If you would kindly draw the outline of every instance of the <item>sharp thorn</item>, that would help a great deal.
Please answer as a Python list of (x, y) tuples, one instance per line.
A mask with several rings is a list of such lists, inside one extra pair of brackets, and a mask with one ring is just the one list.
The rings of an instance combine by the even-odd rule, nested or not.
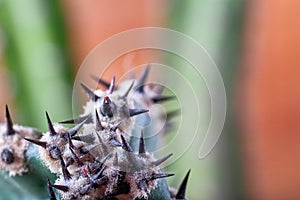
[(86, 123), (90, 122), (91, 116), (92, 115), (85, 115), (87, 116), (80, 117), (73, 119), (72, 119), (61, 121), (58, 123), (67, 124), (77, 124), (83, 122), (81, 121), (85, 121), (85, 123)]
[(150, 65), (149, 63), (143, 73), (139, 79), (137, 83), (137, 91), (141, 93), (144, 93), (144, 85), (145, 83), (150, 70)]
[(60, 185), (56, 185), (54, 184), (50, 186), (53, 186), (51, 187), (58, 189), (56, 190), (60, 190), (64, 192), (68, 192), (69, 191), (69, 187), (68, 186)]
[(66, 167), (68, 167), (74, 163), (74, 159), (70, 157), (68, 158), (67, 159), (66, 164), (65, 162)]
[(107, 90), (110, 86), (110, 83), (102, 79), (97, 77), (98, 76), (91, 75), (91, 78), (97, 82), (98, 84), (104, 86)]
[(122, 143), (120, 143), (117, 139), (113, 138), (112, 137), (109, 141), (109, 144), (114, 147), (122, 147), (123, 146)]
[(157, 179), (164, 178), (176, 175), (174, 174), (152, 174), (151, 180), (152, 178), (152, 180)]
[(176, 98), (176, 96), (156, 96), (158, 97), (153, 97), (152, 100), (154, 103), (160, 103), (171, 100)]
[(101, 144), (90, 144), (92, 145), (85, 146), (80, 149), (80, 151), (82, 154), (86, 154), (93, 150), (95, 148)]
[(96, 117), (96, 130), (99, 131), (103, 130), (104, 128), (101, 123), (99, 115), (97, 109), (95, 109)]
[(40, 140), (35, 140), (27, 138), (23, 138), (26, 140), (27, 140), (27, 141), (42, 147), (45, 148), (46, 148), (47, 144), (46, 142), (38, 141)]
[(96, 101), (102, 97), (97, 96), (91, 89), (84, 84), (82, 83), (80, 83), (80, 84), (83, 89), (87, 94), (90, 99), (94, 101)]
[(87, 135), (74, 136), (70, 138), (73, 140), (82, 141), (86, 143), (90, 143), (94, 142), (95, 139), (93, 135), (91, 134), (89, 134)]
[(100, 178), (106, 168), (106, 166), (103, 166), (101, 170), (96, 174), (92, 177), (92, 181), (93, 179), (94, 181)]
[(135, 81), (133, 80), (131, 84), (125, 93), (122, 97), (122, 98), (126, 98), (130, 92), (133, 87)]
[(109, 94), (112, 94), (114, 90), (115, 86), (115, 77), (114, 75), (112, 79), (108, 90)]
[(59, 156), (62, 169), (63, 176), (65, 181), (70, 179), (71, 177), (71, 176), (67, 168), (63, 159), (61, 155)]
[(75, 136), (75, 135), (79, 130), (86, 122), (87, 119), (86, 119), (83, 121), (79, 124), (78, 124), (74, 127), (68, 130), (68, 132), (70, 136), (71, 137)]
[(130, 117), (144, 113), (149, 111), (150, 110), (142, 109), (129, 109), (129, 115)]
[(49, 133), (50, 131), (50, 136), (52, 136), (57, 135), (57, 134), (54, 128), (50, 118), (47, 112), (46, 111), (46, 116), (48, 125)]
[(173, 154), (171, 153), (166, 156), (153, 162), (151, 162), (152, 165), (157, 166), (161, 164), (171, 157)]
[(47, 184), (50, 197), (50, 200), (56, 200), (56, 197), (54, 191), (52, 187), (52, 185), (48, 177), (47, 180)]
[(191, 170), (189, 170), (186, 175), (179, 188), (175, 198), (178, 199), (185, 199), (185, 195), (188, 181), (189, 175)]
[(143, 134), (143, 129), (141, 132), (141, 135), (139, 143), (139, 154), (144, 154), (146, 152), (145, 148), (145, 144)]
[(9, 111), (7, 104), (6, 106), (6, 112), (5, 114), (6, 118), (6, 122), (7, 130), (6, 135), (11, 135), (15, 134), (15, 132), (13, 128), (13, 124)]
[(126, 139), (122, 136), (124, 135), (121, 135), (121, 139), (123, 144), (122, 146), (125, 151), (129, 152), (133, 152), (133, 151)]

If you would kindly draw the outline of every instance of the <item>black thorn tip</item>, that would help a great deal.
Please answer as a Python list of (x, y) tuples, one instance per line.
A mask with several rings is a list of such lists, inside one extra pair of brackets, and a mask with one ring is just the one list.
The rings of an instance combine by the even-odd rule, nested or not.
[(89, 135), (85, 135), (75, 136), (71, 137), (72, 140), (82, 141), (86, 143), (92, 143), (95, 139), (93, 135), (91, 134), (87, 134)]
[(145, 83), (150, 70), (150, 65), (149, 63), (141, 76), (138, 81), (137, 86), (138, 87), (137, 90), (138, 92), (143, 93), (144, 93), (144, 85)]
[(112, 94), (114, 90), (115, 86), (115, 76), (113, 76), (108, 90), (109, 94)]
[(56, 200), (56, 197), (54, 191), (52, 187), (52, 185), (48, 177), (47, 179), (47, 184), (49, 192), (50, 198), (50, 200)]
[(153, 165), (157, 166), (164, 162), (168, 159), (174, 154), (171, 153), (166, 156), (151, 163)]
[(6, 109), (6, 113), (5, 114), (6, 118), (6, 122), (7, 130), (6, 135), (13, 135), (15, 132), (13, 128), (13, 124), (10, 114), (7, 104), (5, 108)]
[(83, 122), (81, 121), (85, 121), (85, 123), (89, 122), (90, 120), (91, 115), (85, 115), (87, 116), (80, 117), (73, 119), (72, 119), (61, 121), (58, 123), (67, 124), (77, 124)]
[(135, 81), (133, 80), (131, 84), (125, 93), (122, 97), (122, 98), (126, 98), (130, 92), (133, 86)]
[(57, 134), (54, 128), (50, 118), (47, 112), (46, 111), (46, 116), (48, 125), (49, 133), (50, 131), (50, 136), (53, 136)]
[(144, 113), (148, 112), (150, 110), (144, 109), (129, 109), (129, 115), (130, 117)]
[(176, 175), (174, 174), (152, 174), (151, 180), (152, 179), (157, 179), (164, 178)]
[(27, 141), (42, 147), (45, 148), (46, 148), (47, 144), (47, 143), (42, 141), (30, 139), (28, 138), (24, 138), (26, 141), (27, 139)]
[(161, 103), (167, 101), (172, 100), (176, 98), (176, 96), (156, 96), (158, 97), (153, 97), (151, 100), (155, 103)]
[(126, 139), (122, 136), (124, 135), (121, 135), (121, 139), (123, 144), (122, 146), (125, 151), (129, 152), (133, 152), (133, 151)]
[(87, 94), (90, 99), (94, 101), (96, 101), (101, 98), (95, 94), (91, 89), (84, 84), (82, 83), (80, 83), (80, 84), (83, 89)]
[(187, 186), (189, 175), (191, 171), (192, 170), (189, 170), (186, 175), (180, 186), (176, 195), (176, 199), (185, 199), (186, 188)]
[(141, 135), (139, 143), (139, 154), (144, 154), (146, 152), (145, 148), (145, 144), (143, 134), (143, 129), (141, 132)]
[(104, 128), (101, 123), (99, 115), (97, 109), (95, 109), (96, 117), (96, 127), (97, 131), (100, 131), (104, 129)]
[(69, 191), (69, 187), (68, 186), (60, 185), (56, 185), (55, 184), (51, 185), (52, 187), (57, 189), (58, 190), (65, 192), (68, 192)]
[(110, 86), (110, 83), (102, 79), (97, 77), (98, 76), (91, 75), (91, 78), (97, 82), (98, 84), (104, 86), (107, 90)]
[(68, 170), (63, 159), (61, 155), (59, 157), (62, 169), (63, 176), (65, 181), (70, 179), (71, 177), (71, 175)]

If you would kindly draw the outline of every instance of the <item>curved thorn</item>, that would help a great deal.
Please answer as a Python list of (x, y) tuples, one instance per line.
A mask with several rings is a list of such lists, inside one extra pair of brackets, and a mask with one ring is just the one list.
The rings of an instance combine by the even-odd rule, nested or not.
[(87, 94), (90, 99), (94, 101), (96, 101), (102, 97), (97, 96), (91, 89), (84, 84), (82, 83), (80, 83), (80, 84), (83, 89)]
[(161, 164), (171, 157), (173, 154), (171, 153), (166, 156), (153, 162), (151, 162), (152, 165), (157, 166)]
[(172, 100), (176, 98), (176, 96), (156, 96), (158, 97), (153, 97), (151, 100), (155, 103), (161, 103), (167, 101)]
[(9, 111), (7, 104), (5, 109), (6, 109), (5, 115), (6, 119), (6, 123), (7, 129), (6, 135), (11, 135), (15, 134), (15, 132), (13, 128), (13, 124)]
[(178, 199), (185, 199), (186, 188), (187, 186), (189, 175), (191, 171), (192, 170), (189, 170), (186, 175), (179, 188), (175, 198)]
[(54, 191), (52, 187), (52, 185), (48, 177), (47, 178), (47, 184), (49, 192), (50, 198), (50, 200), (56, 200), (56, 197)]
[(104, 128), (101, 123), (99, 115), (97, 109), (95, 109), (96, 117), (96, 130), (100, 131), (104, 129)]
[(91, 75), (91, 78), (97, 82), (98, 84), (104, 86), (107, 90), (110, 86), (110, 83), (102, 79), (97, 77), (98, 76)]
[(152, 178), (152, 180), (157, 179), (164, 178), (176, 175), (174, 174), (152, 174), (151, 180)]
[(90, 122), (91, 115), (85, 115), (87, 116), (77, 117), (79, 118), (72, 119), (61, 121), (58, 123), (67, 124), (76, 124), (80, 123), (85, 120), (87, 121), (85, 121), (86, 123)]
[(133, 152), (133, 151), (126, 139), (122, 136), (124, 135), (121, 135), (121, 139), (123, 144), (122, 146), (125, 151), (129, 152)]
[(115, 76), (113, 76), (108, 90), (109, 94), (112, 94), (114, 90), (115, 86)]
[(30, 139), (28, 138), (24, 138), (26, 141), (27, 139), (27, 141), (42, 147), (45, 148), (46, 148), (47, 144), (47, 143), (42, 141)]
[(146, 68), (143, 73), (139, 79), (137, 83), (137, 91), (141, 93), (144, 93), (144, 85), (145, 83), (150, 70), (150, 65), (149, 63), (146, 67)]
[(122, 97), (122, 98), (126, 98), (130, 92), (133, 87), (135, 81), (133, 80), (131, 84), (125, 93)]
[(141, 135), (139, 143), (139, 154), (144, 154), (146, 152), (145, 148), (145, 144), (143, 134), (143, 129), (141, 132)]
[(149, 111), (150, 110), (142, 109), (129, 109), (129, 115), (130, 117), (144, 113)]
[(50, 131), (50, 136), (52, 136), (57, 135), (57, 134), (54, 128), (50, 118), (46, 110), (46, 116), (48, 125), (49, 133)]

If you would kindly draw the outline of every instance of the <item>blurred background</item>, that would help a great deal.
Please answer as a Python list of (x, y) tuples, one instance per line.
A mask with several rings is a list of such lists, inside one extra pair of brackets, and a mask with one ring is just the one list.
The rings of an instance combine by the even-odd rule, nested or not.
[[(218, 66), (224, 80), (228, 103), (226, 123), (221, 138), (209, 156), (201, 160), (197, 156), (201, 141), (195, 141), (185, 154), (167, 169), (177, 174), (168, 180), (170, 185), (177, 187), (188, 169), (193, 169), (187, 191), (189, 199), (262, 199), (266, 200), (287, 199), (300, 199), (300, 68), (299, 63), (300, 53), (300, 0), (195, 0), (185, 1), (173, 0), (117, 1), (87, 0), (83, 1), (65, 0), (60, 1), (32, 0), (23, 1), (11, 0), (0, 0), (0, 111), (0, 120), (4, 121), (4, 110), (5, 104), (9, 105), (14, 121), (46, 130), (44, 111), (49, 110), (54, 121), (66, 119), (73, 115), (71, 102), (73, 82), (80, 65), (95, 46), (117, 33), (134, 28), (153, 26), (169, 28), (183, 33), (194, 39), (206, 49)], [(108, 81), (113, 74), (118, 78), (132, 67), (149, 62), (157, 62), (165, 58), (148, 50), (141, 52), (135, 52), (125, 58), (116, 59), (112, 65), (118, 66), (118, 70), (109, 70), (103, 75)], [(176, 63), (176, 58), (168, 57), (170, 63)], [(179, 135), (183, 141), (185, 135)]]

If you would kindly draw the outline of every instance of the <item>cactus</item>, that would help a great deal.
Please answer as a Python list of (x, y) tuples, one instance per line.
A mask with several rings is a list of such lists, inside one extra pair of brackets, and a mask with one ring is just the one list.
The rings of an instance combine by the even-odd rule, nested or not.
[[(12, 119), (6, 106), (6, 123), (0, 125), (0, 151), (1, 155), (0, 168), (8, 172), (10, 176), (21, 176), (25, 173), (31, 174), (32, 172), (27, 170), (27, 150), (31, 145), (35, 145), (36, 156), (50, 172), (56, 174), (56, 180), (52, 181), (48, 178), (44, 184), (48, 186), (48, 192), (51, 200), (55, 200), (58, 196), (62, 199), (101, 199), (106, 200), (121, 199), (167, 199), (186, 199), (185, 193), (190, 172), (190, 169), (179, 187), (178, 191), (168, 187), (164, 179), (174, 175), (173, 173), (166, 173), (161, 170), (161, 164), (171, 157), (172, 153), (158, 159), (147, 149), (153, 142), (146, 142), (144, 138), (146, 130), (141, 130), (136, 147), (134, 140), (135, 124), (137, 120), (147, 120), (149, 108), (154, 104), (176, 99), (172, 96), (163, 96), (161, 86), (145, 84), (151, 66), (147, 66), (140, 78), (136, 80), (128, 80), (116, 85), (114, 76), (110, 83), (95, 76), (91, 77), (106, 90), (93, 90), (81, 82), (82, 89), (86, 92), (89, 100), (84, 106), (84, 111), (79, 117), (57, 123), (52, 122), (50, 115), (46, 111), (46, 119), (48, 126), (48, 132), (41, 134), (35, 128), (13, 125)], [(72, 124), (73, 128), (67, 128), (64, 124)], [(169, 112), (170, 117), (177, 112)], [(157, 117), (164, 113), (156, 113)]]

